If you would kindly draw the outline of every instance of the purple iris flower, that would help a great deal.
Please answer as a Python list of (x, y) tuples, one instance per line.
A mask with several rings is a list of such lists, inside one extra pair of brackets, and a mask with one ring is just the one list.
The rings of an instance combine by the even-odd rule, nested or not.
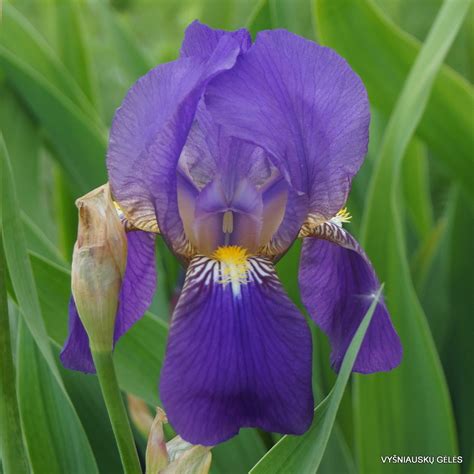
[[(115, 341), (145, 312), (155, 288), (154, 235), (159, 233), (186, 268), (185, 282), (171, 321), (166, 357), (161, 374), (159, 393), (171, 424), (184, 439), (196, 444), (213, 445), (234, 436), (241, 427), (258, 427), (271, 432), (302, 434), (311, 424), (314, 406), (311, 384), (311, 337), (305, 318), (286, 295), (273, 266), (297, 237), (304, 238), (299, 271), (300, 294), (311, 318), (327, 333), (332, 347), (331, 362), (336, 372), (357, 328), (380, 285), (366, 254), (342, 225), (348, 218), (344, 208), (352, 180), (363, 161), (368, 145), (369, 105), (364, 85), (345, 60), (329, 49), (283, 30), (261, 31), (253, 45), (248, 31), (223, 32), (195, 22), (187, 28), (179, 60), (156, 67), (133, 85), (115, 116), (111, 130), (107, 163), (112, 194), (129, 222), (127, 266), (121, 292), (115, 332)], [(383, 300), (379, 302), (354, 367), (355, 372), (366, 373), (389, 370), (400, 364), (402, 349)], [(70, 335), (61, 356), (64, 364), (77, 370), (94, 371), (86, 334), (72, 302), (70, 310)]]

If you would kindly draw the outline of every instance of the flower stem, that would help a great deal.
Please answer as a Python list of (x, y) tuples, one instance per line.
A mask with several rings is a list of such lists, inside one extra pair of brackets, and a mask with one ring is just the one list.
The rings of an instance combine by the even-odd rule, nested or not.
[(125, 474), (141, 474), (142, 472), (131, 429), (118, 383), (113, 362), (111, 351), (93, 351), (92, 354), (104, 399), (115, 437), (120, 455)]

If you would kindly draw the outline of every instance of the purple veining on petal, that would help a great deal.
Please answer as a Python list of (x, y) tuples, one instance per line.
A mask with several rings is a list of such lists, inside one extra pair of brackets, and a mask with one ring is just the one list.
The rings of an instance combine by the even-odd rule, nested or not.
[[(329, 337), (332, 349), (331, 363), (335, 370), (339, 369), (349, 344), (380, 286), (378, 279), (366, 255), (352, 236), (334, 223), (325, 223), (320, 226), (320, 238), (309, 237), (304, 240), (300, 263), (299, 282), (302, 300), (310, 315)], [(354, 372), (367, 373), (390, 370), (399, 365), (402, 357), (402, 349), (399, 338), (392, 324), (383, 298), (377, 306), (354, 366)]]
[(216, 121), (225, 127), (229, 134), (254, 143), (265, 149), (283, 175), (288, 174), (291, 186), (309, 196), (309, 212), (330, 218), (343, 206), (349, 190), (351, 179), (358, 170), (366, 153), (368, 141), (369, 107), (366, 91), (360, 79), (337, 53), (283, 30), (259, 32), (255, 43), (239, 60), (231, 72), (224, 73), (210, 83), (205, 95), (206, 106)]
[(249, 283), (241, 283), (237, 293), (230, 283), (226, 285), (220, 283), (219, 261), (197, 256), (188, 269), (185, 283), (172, 319), (166, 356), (160, 382), (160, 395), (171, 424), (184, 439), (195, 444), (213, 445), (232, 437), (243, 427), (259, 427), (267, 431), (284, 433), (301, 434), (309, 427), (313, 414), (313, 402), (311, 384), (311, 338), (305, 319), (285, 293), (270, 262), (260, 258), (250, 258)]
[(114, 343), (140, 319), (151, 304), (156, 288), (155, 235), (139, 231), (127, 232), (127, 264), (123, 281), (119, 297), (119, 304), (115, 326)]
[[(154, 235), (139, 231), (127, 232), (127, 264), (119, 296), (119, 301), (115, 325), (114, 343), (140, 319), (151, 303), (156, 286), (155, 251), (155, 240)], [(76, 306), (72, 297), (69, 304), (69, 334), (60, 356), (63, 365), (67, 368), (89, 373), (95, 372), (87, 334), (77, 312)]]
[(83, 325), (79, 317), (76, 306), (72, 297), (71, 296), (69, 303), (68, 311), (69, 315), (69, 332), (68, 337), (61, 352), (60, 357), (62, 363), (66, 368), (87, 373), (95, 373), (95, 369), (89, 345), (88, 337)]
[(160, 230), (171, 248), (178, 250), (185, 244), (184, 230), (178, 211), (177, 186), (177, 164), (194, 118), (199, 101), (208, 82), (221, 72), (232, 68), (241, 50), (239, 44), (230, 35), (223, 35), (208, 58), (197, 56), (186, 57), (157, 67), (140, 79), (129, 91), (122, 105), (116, 112), (111, 130), (107, 161), (112, 193), (133, 223), (133, 215), (143, 213), (155, 213)]

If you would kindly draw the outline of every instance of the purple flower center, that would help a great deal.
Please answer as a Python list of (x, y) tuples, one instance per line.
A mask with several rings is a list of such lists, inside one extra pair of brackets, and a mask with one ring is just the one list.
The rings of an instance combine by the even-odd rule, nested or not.
[(279, 227), (284, 217), (288, 195), (288, 185), (275, 167), (271, 165), (263, 150), (255, 146), (230, 137), (221, 137), (219, 145), (214, 147), (205, 141), (201, 127), (196, 123), (180, 158), (177, 172), (178, 182), (178, 207), (186, 236), (199, 253), (210, 256), (218, 248), (224, 246), (239, 246), (252, 255), (261, 247), (268, 243)]

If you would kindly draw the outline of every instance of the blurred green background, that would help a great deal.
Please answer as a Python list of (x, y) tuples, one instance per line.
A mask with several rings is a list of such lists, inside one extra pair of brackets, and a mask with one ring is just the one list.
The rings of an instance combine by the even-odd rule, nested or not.
[[(17, 0), (4, 2), (0, 30), (0, 128), (8, 153), (13, 182), (4, 165), (2, 177), (2, 228), (7, 265), (0, 261), (6, 278), (13, 359), (16, 373), (2, 374), (3, 387), (13, 385), (10, 396), (17, 398), (21, 423), (18, 429), (25, 445), (31, 470), (36, 473), (121, 472), (119, 458), (95, 377), (64, 371), (56, 360), (67, 333), (67, 304), (69, 297), (69, 266), (78, 222), (73, 200), (107, 180), (104, 161), (108, 129), (114, 112), (132, 83), (156, 64), (176, 59), (185, 27), (196, 18), (216, 28), (231, 29), (247, 26), (254, 36), (261, 29), (284, 28), (338, 50), (361, 77), (368, 90), (372, 108), (370, 147), (366, 162), (354, 181), (348, 207), (354, 218), (348, 229), (361, 240), (385, 285), (386, 300), (405, 349), (402, 365), (391, 373), (352, 377), (346, 389), (318, 473), (474, 472), (474, 396), (474, 99), (472, 83), (474, 72), (474, 20), (472, 3), (465, 15), (446, 11), (441, 25), (428, 36), (443, 3), (439, 0), (155, 0)], [(144, 400), (152, 407), (159, 403), (157, 386), (164, 350), (171, 303), (176, 296), (181, 271), (173, 257), (159, 240), (157, 262), (159, 272), (157, 293), (149, 313), (118, 343), (115, 359), (122, 389)], [(243, 430), (239, 436), (213, 450), (213, 473), (247, 473), (279, 438), (253, 430)], [(315, 472), (313, 437), (314, 432), (290, 445), (278, 445), (277, 455), (256, 467), (254, 472)], [(329, 367), (329, 346), (323, 333), (314, 328), (314, 388), (317, 404), (329, 393), (337, 378)], [(297, 286), (298, 242), (279, 264), (279, 273), (291, 297), (300, 305)], [(462, 464), (407, 465), (383, 464), (379, 456), (463, 456)], [(402, 89), (422, 47), (424, 55), (403, 94)], [(142, 454), (146, 441), (137, 430), (136, 438)], [(9, 161), (3, 148), (3, 162)]]

